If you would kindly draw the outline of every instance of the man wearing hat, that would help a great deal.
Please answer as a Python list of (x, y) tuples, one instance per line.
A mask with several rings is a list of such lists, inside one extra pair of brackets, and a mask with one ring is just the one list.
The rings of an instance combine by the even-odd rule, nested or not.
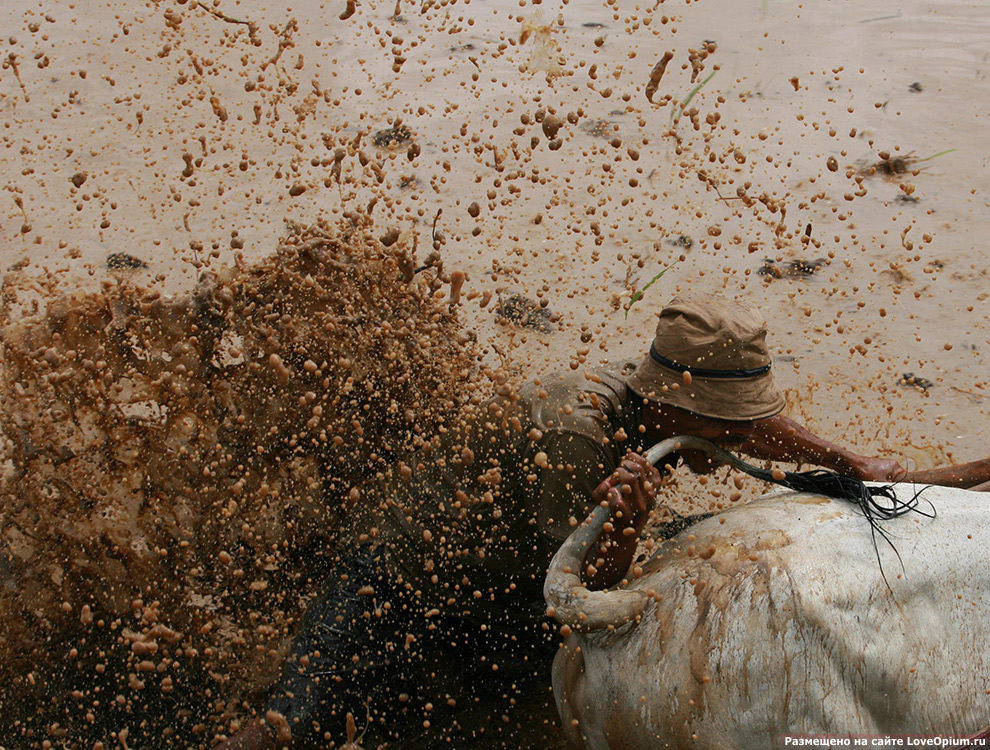
[[(895, 461), (860, 456), (827, 442), (779, 414), (786, 402), (774, 384), (764, 322), (752, 311), (726, 298), (692, 292), (677, 297), (662, 312), (649, 355), (590, 372), (556, 375), (495, 398), (444, 434), (441, 448), (410, 458), (400, 478), (382, 485), (380, 496), (356, 509), (341, 543), (339, 561), (321, 596), (309, 608), (280, 682), (270, 697), (264, 716), (221, 745), (225, 750), (315, 745), (342, 738), (346, 713), (367, 721), (385, 736), (397, 727), (424, 726), (443, 706), (465, 707), (497, 676), (496, 691), (508, 700), (528, 677), (545, 677), (554, 646), (553, 628), (546, 622), (541, 586), (552, 554), (595, 503), (609, 502), (614, 520), (587, 561), (586, 582), (595, 589), (615, 584), (629, 568), (661, 480), (661, 472), (643, 459), (645, 449), (667, 437), (693, 434), (765, 459), (812, 463), (866, 480), (894, 480), (905, 473)], [(684, 451), (680, 459), (698, 473), (714, 468), (706, 455)]]
[[(757, 313), (727, 298), (703, 293), (687, 293), (679, 296), (662, 310), (655, 337), (648, 355), (638, 362), (621, 364), (627, 409), (640, 409), (639, 418), (646, 448), (667, 437), (694, 435), (766, 460), (810, 463), (864, 480), (891, 481), (902, 478), (906, 471), (894, 460), (858, 455), (812, 434), (802, 426), (779, 414), (786, 402), (774, 383), (766, 342), (767, 326)], [(617, 530), (610, 535), (600, 574), (587, 583), (607, 587), (620, 580), (628, 569), (660, 479), (658, 471), (646, 463), (640, 449), (621, 458), (617, 469), (590, 493), (593, 501), (609, 500)], [(683, 451), (681, 458), (695, 473), (705, 473), (715, 468), (709, 456), (695, 451)], [(624, 494), (617, 489), (624, 484), (633, 490)]]

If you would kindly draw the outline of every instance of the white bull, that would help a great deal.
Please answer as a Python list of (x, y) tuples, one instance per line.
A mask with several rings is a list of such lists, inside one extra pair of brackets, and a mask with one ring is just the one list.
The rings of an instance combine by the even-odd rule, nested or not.
[[(867, 520), (853, 503), (802, 493), (775, 494), (700, 522), (660, 546), (638, 577), (621, 590), (588, 592), (575, 577), (587, 548), (577, 532), (555, 557), (545, 588), (550, 609), (573, 630), (553, 666), (553, 686), (565, 733), (571, 746), (588, 750), (643, 750), (667, 747), (754, 748), (782, 747), (784, 733), (968, 735), (990, 723), (990, 511), (987, 494), (932, 486), (921, 496), (938, 510), (935, 519), (912, 514), (883, 523), (904, 565), (878, 535), (884, 582)], [(901, 499), (910, 498), (918, 488), (903, 486), (896, 491)], [(584, 527), (585, 536), (598, 537), (594, 528)]]

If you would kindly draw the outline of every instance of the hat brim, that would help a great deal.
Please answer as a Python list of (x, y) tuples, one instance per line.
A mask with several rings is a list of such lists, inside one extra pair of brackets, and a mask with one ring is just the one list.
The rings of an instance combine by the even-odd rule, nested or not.
[(627, 384), (640, 396), (683, 409), (702, 416), (730, 421), (752, 421), (773, 416), (781, 411), (787, 403), (777, 387), (771, 372), (751, 378), (709, 378), (698, 376), (687, 378), (681, 373), (668, 369), (647, 356), (627, 378)]

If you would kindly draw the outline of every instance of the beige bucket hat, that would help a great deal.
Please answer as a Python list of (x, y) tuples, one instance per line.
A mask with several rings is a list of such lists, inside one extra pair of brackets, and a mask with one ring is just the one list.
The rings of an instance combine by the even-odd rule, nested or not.
[(766, 344), (767, 327), (763, 319), (755, 312), (736, 302), (717, 295), (693, 292), (680, 295), (661, 311), (655, 338), (648, 355), (627, 378), (627, 382), (636, 394), (704, 416), (733, 421), (749, 421), (769, 417), (782, 411), (786, 400), (776, 387), (771, 370), (771, 360)]

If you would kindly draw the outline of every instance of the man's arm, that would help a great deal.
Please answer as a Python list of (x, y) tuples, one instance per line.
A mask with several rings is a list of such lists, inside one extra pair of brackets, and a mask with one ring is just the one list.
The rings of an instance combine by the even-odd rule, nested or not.
[(920, 484), (930, 484), (970, 489), (980, 491), (990, 491), (990, 457), (961, 465), (940, 467), (931, 469), (914, 471), (907, 474), (904, 480)]
[(740, 449), (748, 454), (762, 459), (800, 463), (810, 463), (864, 480), (881, 481), (896, 481), (902, 479), (906, 473), (899, 463), (891, 459), (863, 456), (852, 452), (815, 435), (799, 424), (784, 416), (777, 415), (756, 422), (755, 431)]

